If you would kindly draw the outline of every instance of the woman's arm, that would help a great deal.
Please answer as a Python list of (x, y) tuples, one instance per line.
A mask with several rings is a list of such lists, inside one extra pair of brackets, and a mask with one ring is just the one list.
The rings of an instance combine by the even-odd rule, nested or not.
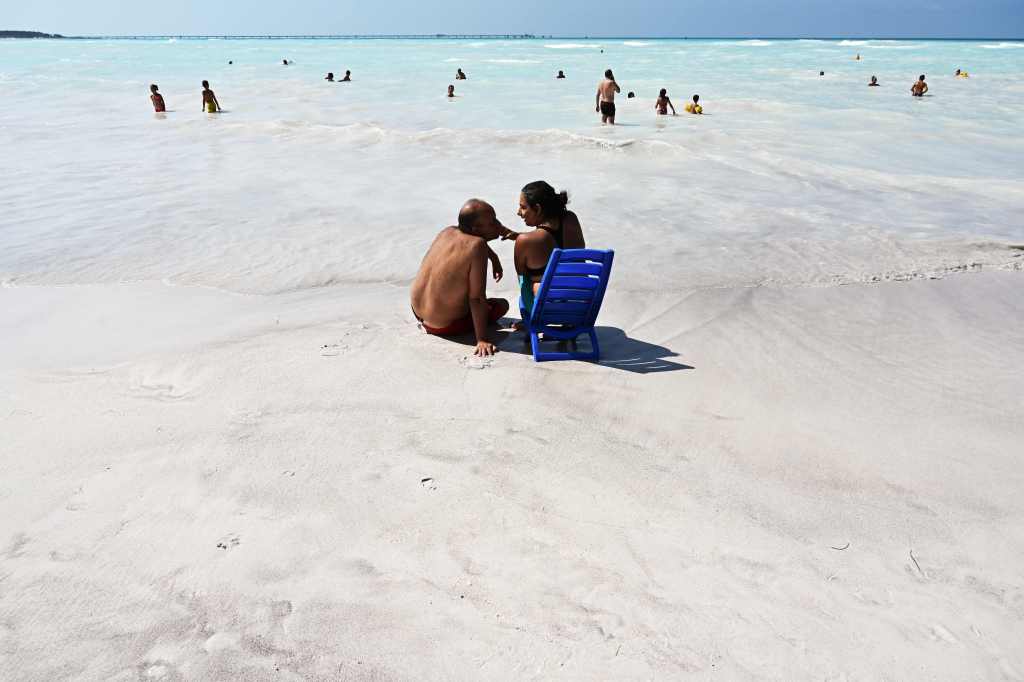
[(514, 247), (514, 254), (513, 256), (515, 269), (518, 275), (524, 275), (527, 268), (527, 252), (530, 239), (524, 234), (515, 240)]

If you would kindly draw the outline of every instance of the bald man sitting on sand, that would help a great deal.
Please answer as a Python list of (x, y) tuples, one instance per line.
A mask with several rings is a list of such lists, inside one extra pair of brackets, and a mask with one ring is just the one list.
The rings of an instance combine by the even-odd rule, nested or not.
[(446, 227), (438, 234), (424, 257), (411, 289), (411, 310), (428, 334), (446, 336), (464, 334), (474, 330), (477, 342), (474, 355), (492, 356), (497, 350), (487, 339), (487, 326), (504, 316), (510, 306), (505, 299), (488, 299), (486, 293), (487, 263), (491, 262), (495, 281), (501, 280), (502, 270), (497, 257), (487, 243), (508, 230), (497, 220), (494, 208), (480, 199), (471, 199), (465, 203), (459, 213), (457, 226)]

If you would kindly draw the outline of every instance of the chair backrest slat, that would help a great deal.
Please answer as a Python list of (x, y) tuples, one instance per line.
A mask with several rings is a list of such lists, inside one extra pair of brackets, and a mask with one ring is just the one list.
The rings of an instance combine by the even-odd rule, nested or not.
[(614, 255), (612, 250), (576, 249), (555, 249), (551, 255), (534, 302), (531, 318), (534, 326), (557, 325), (565, 327), (593, 327), (606, 290)]

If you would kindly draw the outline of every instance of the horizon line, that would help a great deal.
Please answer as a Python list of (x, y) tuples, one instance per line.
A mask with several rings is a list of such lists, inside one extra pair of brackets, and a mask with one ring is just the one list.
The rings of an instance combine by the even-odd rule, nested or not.
[[(673, 36), (619, 35), (602, 36), (513, 33), (462, 33), (386, 34), (382, 33), (346, 34), (156, 34), (66, 35), (57, 33), (48, 35), (61, 37), (57, 39), (92, 40), (101, 39), (112, 40), (181, 39), (201, 40), (206, 39), (430, 39), (503, 39), (528, 40), (746, 40), (819, 40), (826, 41), (849, 40), (879, 40), (902, 41), (918, 40), (931, 41), (997, 41), (1024, 42), (1024, 37), (967, 37), (875, 36), (858, 35), (824, 36), (803, 35), (799, 36), (756, 36), (750, 35), (728, 36), (703, 35)], [(52, 38), (11, 38), (28, 40), (47, 39)]]

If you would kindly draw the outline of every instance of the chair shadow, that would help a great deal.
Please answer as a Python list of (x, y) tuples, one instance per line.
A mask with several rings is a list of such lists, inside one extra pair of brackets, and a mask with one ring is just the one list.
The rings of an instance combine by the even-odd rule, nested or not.
[[(673, 361), (666, 358), (677, 358), (679, 354), (667, 348), (629, 337), (623, 329), (598, 325), (595, 329), (601, 350), (601, 359), (594, 364), (629, 372), (643, 374), (696, 369), (692, 366)], [(503, 326), (510, 318), (503, 318), (497, 336), (491, 335), (500, 352), (515, 353), (533, 357), (528, 335), (523, 331), (513, 331)], [(462, 345), (475, 346), (475, 337), (471, 334), (446, 338)], [(579, 350), (584, 351), (591, 349), (589, 341), (584, 334), (578, 339)]]
[(637, 339), (631, 338), (621, 328), (597, 326), (596, 330), (601, 350), (601, 358), (597, 364), (625, 371), (642, 374), (686, 370), (693, 370), (693, 366), (665, 359), (679, 357), (679, 354), (667, 348)]

